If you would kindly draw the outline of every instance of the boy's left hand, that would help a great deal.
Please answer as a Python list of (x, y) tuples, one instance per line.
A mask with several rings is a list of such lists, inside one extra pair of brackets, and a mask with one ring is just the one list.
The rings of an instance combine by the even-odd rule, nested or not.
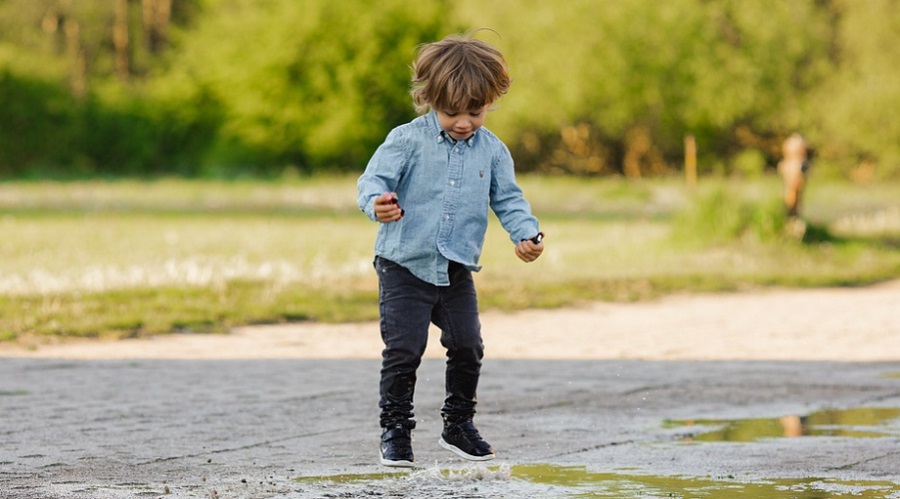
[(538, 258), (542, 254), (544, 247), (543, 241), (536, 243), (529, 239), (527, 239), (518, 243), (515, 248), (516, 255), (524, 262), (532, 262)]

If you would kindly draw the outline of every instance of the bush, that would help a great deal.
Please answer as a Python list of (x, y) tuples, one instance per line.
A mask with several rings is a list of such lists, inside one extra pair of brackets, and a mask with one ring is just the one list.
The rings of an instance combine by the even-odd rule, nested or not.
[(775, 195), (766, 196), (761, 199), (752, 199), (738, 190), (718, 186), (706, 192), (698, 193), (685, 209), (676, 216), (672, 237), (681, 242), (703, 244), (750, 240), (762, 242), (769, 242), (783, 238), (787, 217), (781, 199)]
[(201, 92), (193, 92), (175, 99), (151, 99), (136, 92), (128, 93), (107, 89), (105, 93), (92, 92), (80, 99), (74, 97), (57, 83), (19, 75), (7, 70), (0, 73), (0, 122), (15, 133), (0, 133), (0, 177), (80, 177), (98, 174), (117, 176), (147, 176), (174, 172), (189, 175), (201, 174), (199, 159), (206, 151), (218, 128), (220, 111), (217, 103), (208, 95)]
[(0, 123), (3, 131), (0, 135), (0, 176), (20, 175), (70, 161), (73, 151), (77, 151), (78, 119), (78, 105), (74, 98), (58, 85), (35, 78), (24, 77), (14, 74), (7, 69), (0, 72)]

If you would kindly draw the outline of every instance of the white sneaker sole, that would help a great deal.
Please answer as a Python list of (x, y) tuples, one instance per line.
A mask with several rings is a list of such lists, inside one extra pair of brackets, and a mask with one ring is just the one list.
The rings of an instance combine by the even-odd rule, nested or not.
[(392, 467), (397, 467), (410, 468), (415, 467), (414, 463), (410, 461), (403, 460), (399, 461), (394, 461), (386, 459), (382, 457), (380, 459), (380, 463), (385, 466)]
[(417, 466), (411, 461), (390, 461), (384, 458), (381, 458), (381, 464), (384, 466), (389, 466), (392, 468), (414, 468)]
[(438, 442), (441, 447), (454, 453), (460, 457), (467, 460), (472, 461), (486, 461), (494, 459), (495, 455), (493, 453), (483, 456), (477, 456), (469, 454), (465, 452), (459, 448), (453, 445), (448, 443), (441, 437)]

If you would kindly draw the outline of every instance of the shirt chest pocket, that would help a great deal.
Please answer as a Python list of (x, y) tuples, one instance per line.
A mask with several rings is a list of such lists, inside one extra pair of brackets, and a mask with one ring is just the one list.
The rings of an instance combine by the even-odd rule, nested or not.
[(474, 206), (487, 205), (489, 200), (491, 180), (491, 173), (489, 167), (476, 167), (466, 172), (462, 179), (461, 189), (463, 198)]

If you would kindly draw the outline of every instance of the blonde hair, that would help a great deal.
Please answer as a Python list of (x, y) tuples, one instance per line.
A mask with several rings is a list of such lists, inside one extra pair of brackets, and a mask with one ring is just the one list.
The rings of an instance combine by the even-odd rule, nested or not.
[(413, 67), (411, 95), (417, 112), (424, 113), (429, 107), (437, 110), (457, 112), (478, 109), (495, 102), (508, 91), (511, 82), (504, 57), (499, 51), (486, 43), (468, 36), (450, 35), (440, 41), (422, 45)]
[(797, 133), (794, 133), (783, 142), (782, 150), (784, 158), (805, 160), (807, 156), (807, 144), (803, 136)]

